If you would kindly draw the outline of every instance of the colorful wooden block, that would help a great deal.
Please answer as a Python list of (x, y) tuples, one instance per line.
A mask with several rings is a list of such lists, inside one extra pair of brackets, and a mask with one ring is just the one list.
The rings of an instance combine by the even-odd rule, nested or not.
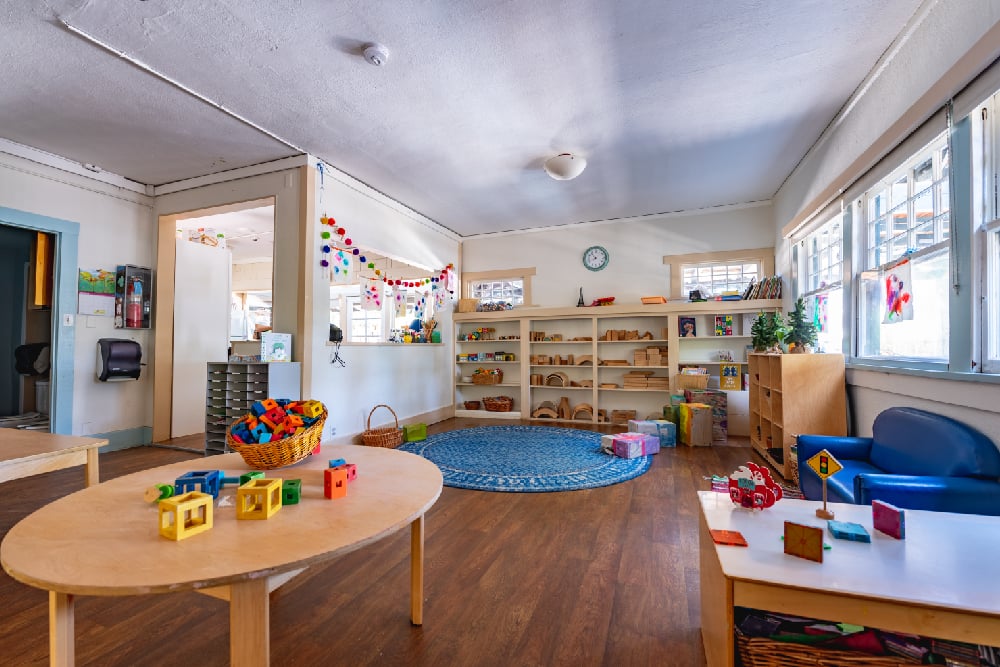
[(828, 530), (832, 536), (838, 539), (867, 543), (871, 543), (871, 538), (865, 527), (858, 523), (830, 520), (827, 524)]
[(335, 468), (344, 465), (346, 462), (346, 460), (342, 458), (332, 459), (328, 461), (328, 468)]
[(285, 420), (286, 412), (280, 407), (275, 407), (264, 414), (261, 418), (265, 417), (273, 424), (280, 424)]
[(173, 496), (175, 489), (173, 485), (167, 484), (156, 484), (146, 489), (144, 496), (144, 500), (150, 503), (159, 501)]
[(268, 432), (262, 432), (258, 437), (258, 443), (263, 444), (272, 441), (272, 433)]
[(324, 471), (324, 496), (329, 499), (333, 499), (347, 496), (348, 472), (343, 468), (329, 468)]
[(347, 472), (347, 481), (351, 482), (357, 479), (357, 468), (356, 464), (347, 463), (335, 467), (334, 470), (343, 470)]
[(264, 408), (266, 412), (272, 410), (278, 406), (277, 402), (273, 398), (269, 398), (260, 402)]
[(293, 505), (299, 503), (301, 496), (301, 488), (302, 484), (301, 479), (290, 479), (282, 481), (282, 503), (285, 505)]
[(214, 498), (218, 497), (222, 475), (220, 471), (216, 470), (209, 471), (191, 471), (183, 474), (175, 480), (175, 495), (179, 495), (196, 490), (210, 495)]
[(904, 510), (885, 502), (877, 500), (872, 500), (873, 520), (873, 527), (877, 530), (897, 539), (905, 539), (905, 514)]
[(265, 413), (267, 409), (261, 401), (255, 401), (251, 406), (251, 413), (255, 418)]
[(249, 481), (253, 479), (257, 479), (264, 478), (265, 474), (263, 471), (250, 471), (240, 475), (239, 480), (239, 485), (241, 486), (245, 484)]
[(311, 400), (303, 403), (302, 406), (302, 414), (310, 418), (317, 418), (323, 413), (323, 405), (319, 401)]
[(222, 476), (220, 482), (221, 488), (225, 488), (226, 485), (231, 484), (239, 486), (242, 482), (240, 477), (232, 477)]
[(282, 507), (282, 480), (275, 478), (256, 478), (249, 481), (237, 489), (237, 519), (251, 519), (255, 520), (268, 519)]
[(413, 442), (426, 440), (427, 436), (427, 426), (423, 423), (403, 425), (403, 434), (405, 442)]
[(160, 501), (158, 507), (159, 531), (160, 535), (171, 540), (178, 541), (211, 529), (213, 524), (213, 499), (211, 495), (195, 491), (167, 498)]
[(293, 428), (301, 427), (303, 425), (303, 421), (301, 417), (293, 413), (287, 413), (286, 424)]
[(277, 424), (273, 421), (266, 414), (259, 417), (260, 423), (259, 427), (262, 428), (266, 427), (266, 431), (270, 433), (274, 431), (277, 426)]
[(784, 521), (784, 553), (817, 562), (823, 563), (823, 532), (821, 528), (794, 523), (789, 521)]

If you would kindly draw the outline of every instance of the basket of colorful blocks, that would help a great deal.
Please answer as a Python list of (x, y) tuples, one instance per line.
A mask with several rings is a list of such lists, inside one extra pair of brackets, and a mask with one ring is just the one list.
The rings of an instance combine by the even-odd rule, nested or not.
[(227, 431), (226, 440), (228, 448), (239, 453), (249, 466), (256, 469), (265, 470), (287, 466), (302, 460), (316, 449), (321, 441), (323, 427), (328, 413), (323, 403), (316, 401), (296, 401), (269, 398), (252, 404), (250, 413), (236, 420)]

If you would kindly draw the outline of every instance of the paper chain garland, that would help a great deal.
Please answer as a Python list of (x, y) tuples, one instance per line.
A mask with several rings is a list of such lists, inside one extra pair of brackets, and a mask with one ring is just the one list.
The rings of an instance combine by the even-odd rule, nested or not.
[[(325, 229), (321, 230), (322, 248), (323, 257), (319, 264), (324, 268), (332, 268), (333, 272), (347, 271), (350, 264), (350, 256), (357, 256), (360, 263), (370, 269), (374, 269), (375, 277), (367, 279), (373, 281), (380, 280), (388, 285), (414, 288), (433, 283), (445, 282), (448, 270), (454, 270), (454, 265), (450, 263), (435, 276), (409, 280), (392, 279), (382, 270), (375, 268), (375, 262), (369, 262), (357, 247), (353, 247), (353, 242), (351, 238), (346, 236), (347, 230), (343, 227), (338, 227), (335, 218), (324, 215), (320, 219), (321, 224), (330, 227), (333, 231)], [(337, 259), (332, 267), (330, 256), (335, 250)], [(340, 237), (339, 243), (345, 247), (339, 247), (333, 235)], [(343, 264), (343, 270), (338, 264)]]

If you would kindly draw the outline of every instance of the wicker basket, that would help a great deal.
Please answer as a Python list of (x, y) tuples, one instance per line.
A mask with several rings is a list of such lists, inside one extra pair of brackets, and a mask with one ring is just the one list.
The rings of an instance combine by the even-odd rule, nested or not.
[[(398, 417), (391, 407), (384, 404), (380, 404), (375, 406), (369, 414), (366, 424), (366, 429), (362, 434), (363, 444), (367, 446), (378, 447), (396, 448), (402, 443), (402, 432), (399, 426)], [(381, 407), (387, 408), (393, 415), (396, 426), (390, 427), (388, 426), (371, 429), (371, 418), (374, 412)]]
[(862, 652), (823, 648), (818, 646), (779, 641), (765, 637), (747, 637), (737, 630), (736, 635), (738, 653), (744, 667), (896, 667), (902, 665), (920, 664), (899, 657), (891, 656), (877, 656)]
[(464, 408), (467, 410), (479, 410), (481, 407), (481, 402), (476, 400), (470, 401), (464, 401)]
[(458, 307), (457, 309), (459, 313), (467, 313), (476, 312), (479, 303), (479, 299), (471, 299), (461, 298), (458, 302)]
[(705, 374), (685, 374), (679, 373), (675, 375), (675, 384), (677, 388), (684, 389), (706, 389), (709, 382), (709, 375)]
[(508, 412), (512, 410), (513, 404), (513, 398), (505, 396), (499, 396), (495, 397), (485, 397), (483, 400), (485, 410), (493, 412)]
[(324, 406), (323, 412), (310, 427), (289, 437), (265, 443), (241, 443), (233, 439), (230, 432), (235, 420), (227, 430), (226, 441), (228, 448), (240, 454), (249, 467), (261, 470), (268, 470), (290, 465), (299, 461), (310, 455), (320, 443), (323, 429), (328, 413)]
[(495, 373), (477, 373), (472, 375), (472, 380), (473, 384), (482, 385), (493, 385), (503, 383), (503, 371), (499, 371)]

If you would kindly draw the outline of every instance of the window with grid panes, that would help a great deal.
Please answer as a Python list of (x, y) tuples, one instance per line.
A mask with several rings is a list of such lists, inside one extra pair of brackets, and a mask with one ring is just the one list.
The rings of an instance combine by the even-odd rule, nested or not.
[(979, 182), (982, 195), (976, 214), (978, 229), (976, 236), (983, 267), (980, 291), (983, 306), (981, 314), (982, 371), (988, 373), (1000, 373), (1000, 207), (997, 202), (1000, 194), (1000, 115), (997, 111), (1000, 107), (1000, 91), (986, 100), (979, 106), (978, 138), (983, 154), (979, 173), (975, 175)]
[(695, 289), (708, 290), (706, 295), (703, 291), (703, 296), (717, 296), (727, 291), (735, 291), (742, 294), (751, 280), (758, 280), (760, 276), (760, 265), (756, 262), (733, 262), (729, 263), (711, 263), (695, 265), (683, 265), (682, 270), (683, 287), (682, 291), (685, 296)]
[[(864, 266), (859, 276), (859, 357), (947, 361), (949, 341), (949, 260), (950, 208), (949, 178), (950, 158), (946, 133), (942, 133), (934, 141), (864, 194), (861, 213), (864, 218), (866, 244)], [(883, 322), (888, 298), (885, 273), (907, 257), (910, 265), (910, 286), (904, 286), (912, 296), (913, 319), (888, 324)]]
[(474, 281), (470, 283), (469, 288), (470, 298), (478, 299), (482, 303), (490, 303), (505, 302), (516, 306), (524, 304), (524, 279), (499, 279)]
[(817, 328), (817, 347), (820, 351), (838, 352), (843, 349), (843, 238), (842, 212), (837, 214), (806, 237), (803, 243), (804, 255), (803, 279), (805, 288), (802, 293), (807, 311)]

